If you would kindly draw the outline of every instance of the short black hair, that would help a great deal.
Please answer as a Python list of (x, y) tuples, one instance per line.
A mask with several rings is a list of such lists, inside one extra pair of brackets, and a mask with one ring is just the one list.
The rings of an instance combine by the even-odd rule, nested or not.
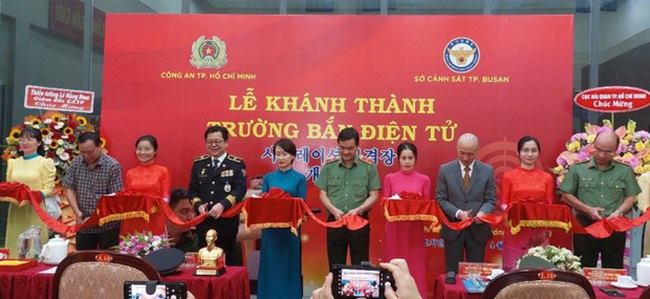
[(221, 132), (224, 142), (228, 141), (229, 135), (229, 133), (227, 129), (221, 126), (216, 125), (208, 128), (206, 130), (204, 134), (204, 140), (207, 140), (207, 136), (212, 133), (219, 132)]
[(78, 138), (78, 144), (80, 144), (85, 142), (89, 140), (92, 140), (95, 145), (99, 147), (101, 146), (101, 142), (99, 134), (93, 131), (88, 131), (80, 134)]
[(340, 142), (349, 140), (354, 139), (356, 147), (357, 146), (359, 145), (359, 134), (354, 128), (350, 127), (343, 129), (339, 134), (337, 139), (337, 143), (341, 143)]
[(157, 140), (154, 136), (150, 135), (146, 135), (139, 137), (136, 141), (135, 145), (136, 149), (138, 145), (141, 141), (147, 141), (151, 144), (154, 149), (154, 151), (157, 151), (158, 149), (158, 145)]
[[(286, 152), (294, 156), (295, 157), (297, 153), (297, 151), (296, 146), (294, 142), (286, 138), (282, 138), (275, 142), (273, 146), (273, 152), (275, 155), (275, 151), (278, 146)], [(290, 162), (293, 162), (293, 158), (292, 161)]]
[(183, 188), (173, 188), (170, 193), (169, 206), (173, 209), (178, 205), (181, 200), (188, 199), (189, 201), (189, 196), (187, 190)]

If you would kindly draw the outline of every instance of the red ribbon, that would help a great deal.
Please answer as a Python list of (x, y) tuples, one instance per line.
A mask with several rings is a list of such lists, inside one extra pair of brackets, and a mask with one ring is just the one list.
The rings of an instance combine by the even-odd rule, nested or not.
[[(623, 232), (641, 225), (650, 220), (650, 213), (646, 213), (639, 217), (632, 219), (621, 217), (617, 217), (610, 219), (601, 219), (585, 228), (580, 224), (568, 206), (564, 205), (537, 204), (531, 203), (520, 203), (512, 204), (506, 211), (504, 215), (487, 214), (457, 222), (451, 222), (435, 201), (427, 199), (416, 193), (400, 193), (401, 200), (382, 199), (382, 203), (386, 217), (389, 222), (401, 221), (426, 220), (430, 217), (440, 221), (453, 230), (462, 230), (468, 227), (477, 219), (487, 223), (494, 224), (502, 222), (507, 218), (506, 225), (512, 226), (531, 226), (525, 220), (532, 220), (562, 222), (572, 233), (588, 234), (598, 238), (608, 238), (614, 231)], [(412, 217), (418, 216), (419, 220)]]

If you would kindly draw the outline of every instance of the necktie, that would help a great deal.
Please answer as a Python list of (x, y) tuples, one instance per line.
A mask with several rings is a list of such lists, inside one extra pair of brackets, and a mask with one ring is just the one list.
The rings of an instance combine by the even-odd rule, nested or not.
[(463, 177), (463, 184), (466, 191), (469, 187), (470, 183), (470, 167), (466, 165), (464, 169), (465, 173)]

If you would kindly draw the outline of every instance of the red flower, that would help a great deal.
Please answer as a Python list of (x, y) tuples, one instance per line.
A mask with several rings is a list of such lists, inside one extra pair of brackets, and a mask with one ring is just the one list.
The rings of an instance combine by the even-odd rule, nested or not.
[(51, 131), (56, 131), (55, 126), (56, 128), (56, 124), (55, 122), (51, 122), (49, 125)]
[(52, 138), (53, 140), (57, 140), (61, 139), (62, 135), (60, 132), (56, 131), (54, 131), (53, 134)]
[(76, 130), (78, 125), (78, 123), (76, 119), (76, 118), (72, 117), (74, 118), (70, 118), (68, 122), (68, 127), (69, 127), (74, 130)]
[(72, 144), (73, 143), (75, 142), (75, 138), (74, 134), (68, 134), (67, 137), (68, 143)]
[(55, 152), (53, 151), (48, 151), (46, 154), (48, 158), (54, 158), (55, 156)]

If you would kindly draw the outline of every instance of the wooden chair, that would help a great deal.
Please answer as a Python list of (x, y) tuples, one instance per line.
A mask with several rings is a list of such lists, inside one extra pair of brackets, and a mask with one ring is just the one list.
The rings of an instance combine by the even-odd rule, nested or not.
[(489, 283), (484, 292), (482, 298), (487, 299), (538, 299), (561, 298), (582, 298), (595, 299), (596, 295), (589, 281), (583, 276), (579, 274), (556, 269), (520, 269), (502, 274)]
[(86, 251), (78, 251), (66, 257), (58, 266), (54, 276), (53, 299), (63, 298), (123, 298), (124, 282), (129, 281), (161, 280), (160, 276), (153, 266), (141, 258), (111, 250), (90, 250)]

